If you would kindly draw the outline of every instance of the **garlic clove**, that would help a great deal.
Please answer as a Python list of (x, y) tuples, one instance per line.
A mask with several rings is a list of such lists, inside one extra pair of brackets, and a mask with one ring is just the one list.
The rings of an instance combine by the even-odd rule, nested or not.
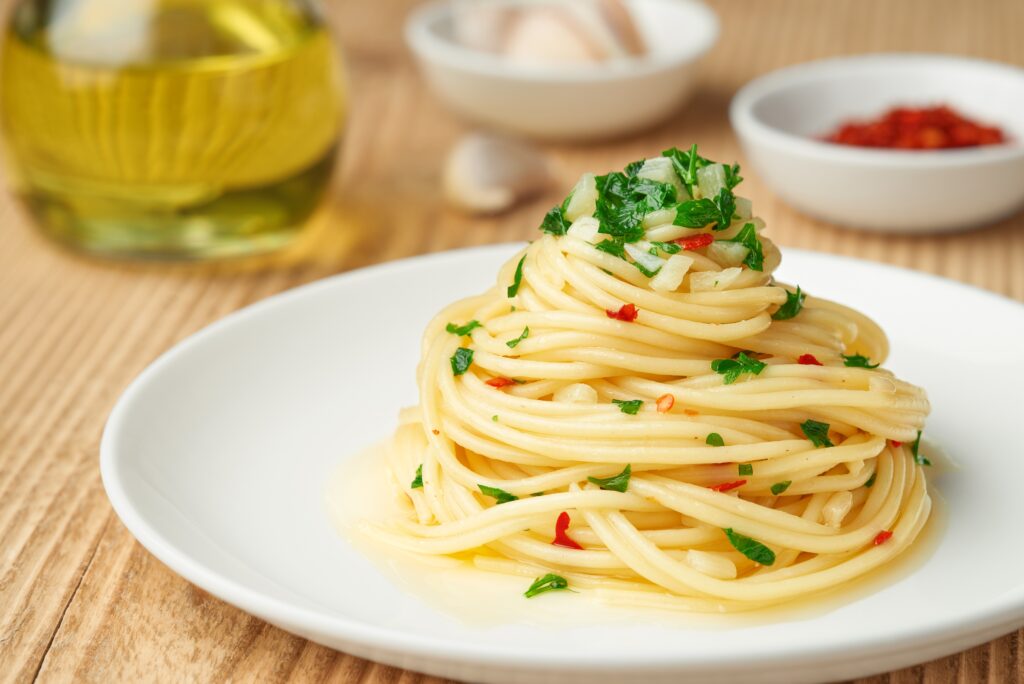
[(498, 213), (509, 209), (519, 202), (545, 189), (551, 181), (551, 174), (547, 160), (535, 147), (519, 140), (481, 133), (466, 135), (457, 142), (447, 158), (443, 174), (443, 188), (446, 199), (455, 206), (471, 213)]

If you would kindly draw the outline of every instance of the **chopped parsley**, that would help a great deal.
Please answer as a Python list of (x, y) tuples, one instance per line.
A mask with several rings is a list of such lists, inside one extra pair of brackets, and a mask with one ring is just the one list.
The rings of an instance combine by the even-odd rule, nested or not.
[(724, 384), (728, 385), (733, 383), (738, 379), (741, 374), (746, 373), (757, 375), (766, 367), (766, 364), (750, 357), (745, 352), (739, 352), (734, 359), (716, 359), (711, 362), (711, 369), (715, 372), (724, 375)]
[(595, 248), (617, 257), (624, 259), (626, 258), (624, 247), (622, 242), (614, 239), (606, 239), (601, 242), (596, 244)]
[(861, 355), (841, 355), (844, 361), (844, 365), (847, 367), (857, 367), (871, 369), (876, 368), (881, 364), (871, 364), (868, 357)]
[(570, 225), (564, 214), (564, 206), (556, 206), (549, 211), (545, 216), (540, 226), (540, 230), (547, 233), (558, 236), (565, 235)]
[(877, 471), (873, 472), (866, 482), (865, 481), (864, 487), (868, 488), (872, 487), (876, 480), (877, 476)]
[(526, 256), (524, 255), (520, 260), (515, 271), (512, 285), (509, 286), (507, 290), (507, 296), (510, 298), (515, 297), (521, 285), (522, 277), (522, 272), (523, 266)]
[(644, 402), (638, 399), (634, 400), (621, 400), (613, 399), (611, 402), (619, 406), (621, 412), (632, 415), (636, 415)]
[(676, 204), (676, 191), (673, 185), (649, 179), (613, 172), (606, 175), (596, 177), (595, 181), (598, 192), (594, 217), (600, 221), (599, 232), (619, 238), (625, 242), (634, 242), (644, 236), (643, 219), (646, 214)]
[(529, 337), (529, 326), (525, 326), (520, 336), (514, 339), (507, 341), (506, 344), (509, 348), (515, 348), (520, 342)]
[(457, 376), (464, 374), (468, 369), (472, 363), (474, 353), (472, 349), (462, 347), (458, 348), (450, 359), (451, 366), (453, 374)]
[(738, 464), (738, 475), (743, 476), (753, 476), (753, 464)]
[(731, 545), (738, 551), (749, 559), (763, 566), (770, 566), (774, 564), (775, 560), (775, 553), (765, 545), (751, 538), (734, 531), (732, 528), (725, 528), (724, 531)]
[(497, 422), (499, 421), (499, 417), (496, 413), (495, 415), (492, 415), (491, 419), (493, 422)]
[(693, 144), (687, 152), (674, 147), (663, 151), (661, 155), (670, 159), (677, 174), (691, 196), (694, 194), (693, 189), (698, 183), (697, 170), (713, 163), (697, 154), (697, 145)]
[(423, 487), (422, 472), (423, 465), (421, 463), (417, 468), (415, 476), (410, 485), (410, 487), (414, 489)]
[(639, 160), (628, 163), (624, 169), (624, 174), (629, 177), (632, 177), (637, 175), (644, 165), (646, 160)]
[(919, 465), (931, 466), (932, 465), (929, 459), (919, 453), (920, 444), (922, 431), (918, 430), (916, 439), (915, 440), (911, 447), (911, 452), (913, 456), (915, 463)]
[(762, 244), (757, 235), (755, 227), (753, 223), (746, 223), (734, 239), (728, 240), (722, 240), (722, 242), (734, 242), (742, 244), (748, 249), (748, 253), (745, 258), (743, 263), (752, 270), (759, 271), (763, 271), (763, 264), (764, 260)]
[(830, 428), (829, 424), (808, 419), (800, 425), (802, 431), (809, 440), (813, 443), (816, 448), (821, 447), (833, 447), (834, 445), (828, 437), (828, 432)]
[(478, 484), (478, 488), (484, 495), (492, 497), (496, 499), (497, 504), (501, 504), (518, 500), (519, 497), (499, 488), (490, 487), (482, 484)]
[(712, 224), (714, 231), (722, 230), (728, 227), (735, 213), (735, 198), (732, 192), (725, 188), (721, 188), (718, 195), (713, 198), (705, 198), (683, 202), (677, 206), (676, 216), (673, 222), (675, 225), (693, 228), (700, 228)]
[(779, 495), (786, 491), (793, 482), (790, 480), (786, 480), (771, 485), (770, 490), (773, 495)]
[(533, 582), (524, 594), (525, 598), (530, 598), (546, 592), (557, 590), (564, 590), (568, 588), (568, 582), (565, 578), (555, 574), (548, 573)]
[(724, 166), (725, 176), (727, 187), (731, 190), (743, 181), (743, 177), (739, 175), (740, 171), (740, 166), (736, 162), (730, 166), (722, 165)]
[(589, 481), (597, 485), (603, 490), (609, 490), (621, 492), (626, 492), (631, 476), (631, 465), (627, 464), (623, 471), (617, 475), (607, 478), (588, 477)]
[(461, 336), (466, 336), (473, 330), (478, 327), (481, 327), (481, 323), (474, 319), (462, 326), (458, 326), (454, 323), (448, 323), (446, 327), (446, 332)]
[(720, 434), (713, 432), (708, 435), (706, 439), (706, 444), (717, 447), (721, 447), (724, 446), (724, 440)]
[(794, 318), (802, 309), (806, 294), (802, 293), (801, 289), (798, 285), (795, 292), (786, 291), (786, 300), (772, 316), (773, 320), (786, 320)]
[(653, 277), (660, 271), (660, 267), (654, 270), (649, 269), (644, 266), (639, 262), (633, 262), (632, 264), (644, 275), (649, 278)]
[(656, 248), (667, 254), (671, 255), (679, 253), (682, 249), (681, 245), (674, 242), (668, 242), (652, 241), (651, 244)]

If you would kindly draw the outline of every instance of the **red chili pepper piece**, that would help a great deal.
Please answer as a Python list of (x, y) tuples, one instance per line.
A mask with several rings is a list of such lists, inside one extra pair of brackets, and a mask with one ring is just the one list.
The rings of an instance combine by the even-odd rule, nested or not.
[(714, 236), (709, 233), (702, 233), (697, 235), (681, 238), (671, 241), (681, 246), (683, 250), (695, 250), (709, 245), (715, 240)]
[(743, 479), (735, 481), (716, 485), (708, 487), (713, 491), (725, 492), (742, 486), (746, 484), (748, 480)]
[(556, 521), (555, 530), (555, 537), (551, 544), (583, 551), (583, 547), (567, 535), (567, 530), (570, 524), (570, 517), (568, 513), (564, 511), (559, 514)]
[(635, 321), (638, 315), (639, 311), (635, 305), (631, 303), (623, 305), (618, 311), (606, 310), (606, 315), (610, 318), (626, 322), (631, 322)]
[(513, 380), (503, 377), (492, 377), (484, 383), (495, 388), (502, 388), (509, 385), (516, 384)]
[(805, 365), (813, 365), (822, 366), (821, 362), (818, 361), (814, 355), (810, 354), (802, 354), (797, 358), (798, 364)]
[(890, 440), (893, 447), (897, 448), (901, 447), (903, 443), (900, 441), (894, 440)]
[(876, 535), (873, 541), (873, 545), (877, 546), (882, 544), (889, 540), (893, 535), (893, 531), (883, 530)]
[(656, 404), (658, 413), (666, 413), (671, 410), (675, 402), (673, 394), (664, 394), (658, 398)]
[(946, 105), (926, 108), (894, 108), (876, 120), (845, 123), (824, 139), (830, 142), (864, 147), (929, 150), (997, 144), (1005, 142), (1006, 137), (999, 127), (984, 125), (968, 119)]

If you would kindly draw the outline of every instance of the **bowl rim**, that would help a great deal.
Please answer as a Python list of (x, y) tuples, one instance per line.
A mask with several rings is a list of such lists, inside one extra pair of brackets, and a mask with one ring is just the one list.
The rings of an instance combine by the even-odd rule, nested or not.
[[(699, 60), (716, 44), (721, 29), (717, 16), (702, 0), (630, 0), (631, 2), (646, 1), (690, 12), (696, 21), (703, 23), (700, 39), (686, 44), (684, 49), (678, 53), (669, 55), (661, 54), (622, 58), (610, 63), (595, 64), (543, 66), (516, 64), (495, 55), (460, 45), (439, 36), (433, 29), (435, 22), (449, 15), (456, 0), (432, 0), (413, 9), (407, 17), (404, 27), (404, 36), (407, 44), (420, 60), (440, 64), (449, 69), (510, 81), (557, 83), (588, 82), (593, 83), (614, 82), (657, 73)], [(489, 0), (490, 4), (513, 5), (529, 4), (529, 0)]]
[(906, 168), (970, 166), (1024, 159), (1024, 140), (1005, 144), (942, 150), (900, 150), (868, 148), (830, 143), (788, 132), (765, 122), (753, 113), (757, 104), (785, 87), (819, 81), (825, 77), (834, 79), (896, 63), (930, 69), (957, 66), (997, 73), (1024, 81), (1024, 67), (972, 57), (938, 53), (912, 52), (882, 52), (860, 55), (834, 57), (795, 64), (772, 71), (745, 84), (732, 99), (729, 109), (730, 122), (740, 138), (756, 139), (758, 143), (818, 160), (865, 166), (881, 166)]

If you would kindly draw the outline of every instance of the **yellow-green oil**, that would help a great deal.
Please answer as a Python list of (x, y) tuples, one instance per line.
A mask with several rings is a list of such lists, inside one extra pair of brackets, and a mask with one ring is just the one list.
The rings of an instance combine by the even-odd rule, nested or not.
[(0, 111), (15, 188), (38, 223), (49, 234), (80, 249), (104, 255), (163, 258), (197, 258), (246, 254), (274, 249), (288, 242), (318, 205), (328, 185), (347, 104), (338, 53), (315, 8), (301, 0), (26, 0), (16, 7), (3, 44), (0, 89)]

